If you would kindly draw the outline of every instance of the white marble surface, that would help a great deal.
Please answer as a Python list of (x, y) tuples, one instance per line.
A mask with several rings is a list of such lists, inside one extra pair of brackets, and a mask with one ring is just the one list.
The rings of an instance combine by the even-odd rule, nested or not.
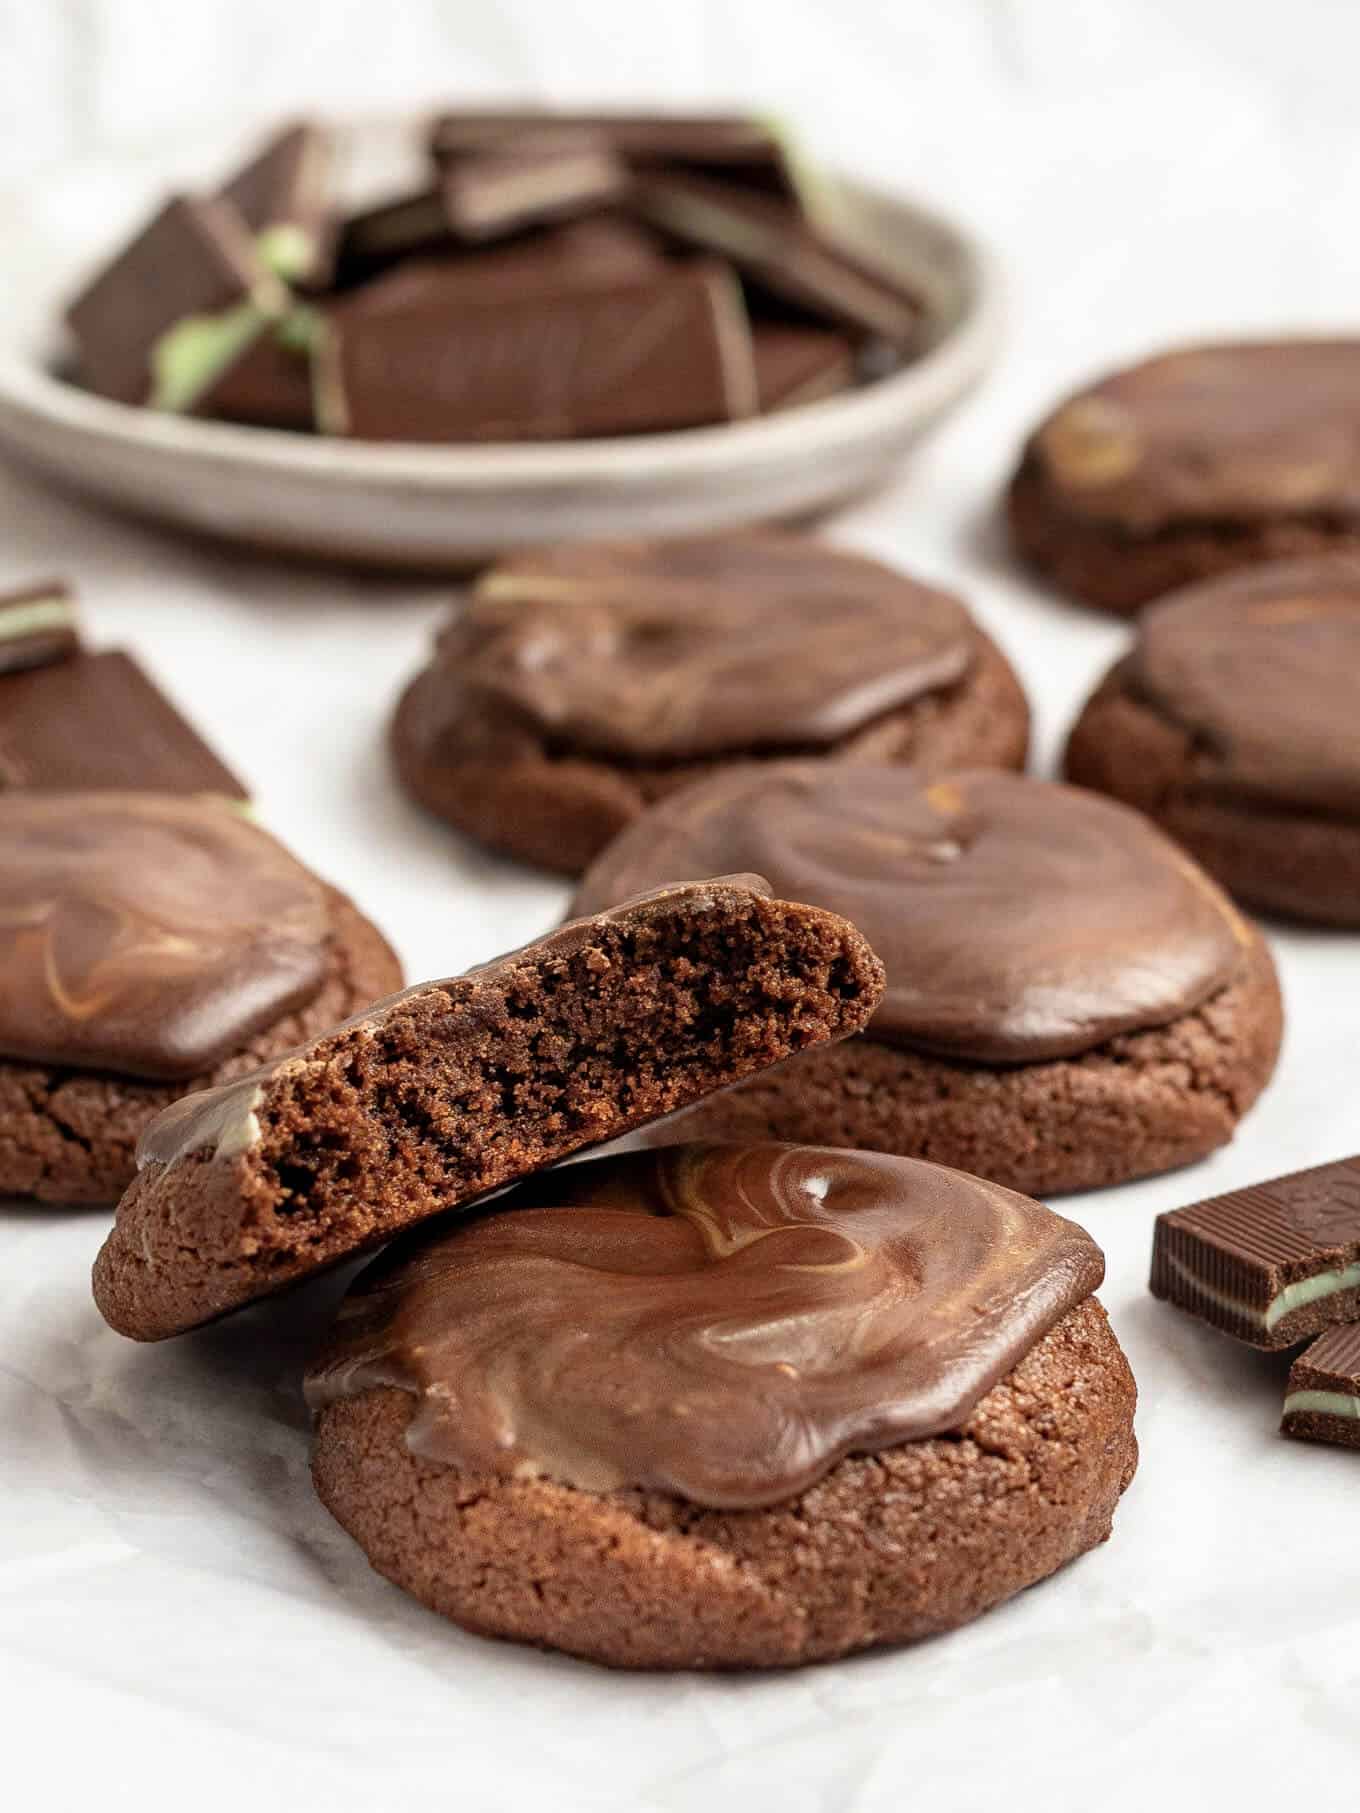
[[(1347, 1806), (1355, 1794), (1360, 1641), (1356, 1457), (1276, 1437), (1282, 1369), (1195, 1329), (1145, 1295), (1151, 1220), (1158, 1208), (1354, 1148), (1357, 1123), (1356, 940), (1275, 932), (1291, 1020), (1281, 1074), (1232, 1147), (1189, 1174), (1079, 1199), (1070, 1206), (1108, 1249), (1107, 1302), (1140, 1379), (1143, 1464), (1107, 1548), (967, 1631), (925, 1647), (775, 1679), (628, 1679), (460, 1636), (378, 1581), (309, 1495), (295, 1372), (331, 1289), (161, 1348), (136, 1349), (101, 1328), (85, 1280), (106, 1216), (12, 1209), (0, 1215), (0, 1710), (6, 1803), (31, 1808), (514, 1808), (895, 1813), (900, 1807), (1139, 1810), (1216, 1803)], [(1277, 7), (1213, 0), (745, 4), (540, 6), (154, 0), (0, 0), (0, 307), (59, 241), (106, 236), (154, 164), (175, 165), (183, 136), (315, 97), (365, 107), (454, 90), (771, 99), (842, 161), (949, 203), (992, 234), (1013, 274), (1013, 340), (995, 380), (899, 479), (829, 532), (963, 588), (1019, 664), (1038, 705), (1040, 767), (1122, 631), (1062, 606), (1010, 570), (995, 528), (994, 495), (1027, 420), (1078, 375), (1172, 337), (1355, 320), (1360, 289), (1360, 140), (1352, 115), (1360, 22), (1341, 0)], [(382, 757), (382, 719), (438, 615), (443, 591), (249, 563), (97, 515), (0, 470), (0, 584), (57, 567), (80, 583), (94, 636), (134, 647), (259, 790), (265, 820), (388, 926), (413, 975), (441, 973), (532, 935), (556, 912), (565, 891), (458, 846), (401, 801)]]

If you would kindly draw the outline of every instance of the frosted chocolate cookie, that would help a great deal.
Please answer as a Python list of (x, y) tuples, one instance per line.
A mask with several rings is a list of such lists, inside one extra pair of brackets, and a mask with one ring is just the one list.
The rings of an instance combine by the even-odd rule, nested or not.
[(756, 862), (780, 892), (843, 913), (862, 929), (887, 967), (886, 995), (864, 1035), (826, 1053), (813, 1053), (710, 1101), (655, 1136), (786, 1139), (869, 1148), (932, 1159), (1038, 1194), (1106, 1185), (1192, 1161), (1227, 1141), (1273, 1071), (1281, 1035), (1281, 999), (1266, 944), (1206, 875), (1143, 816), (1094, 794), (999, 773), (965, 772), (925, 782), (904, 769), (791, 763), (731, 772), (697, 784), (650, 809), (587, 872), (574, 908), (584, 912), (666, 878)]
[(1133, 803), (1158, 821), (1232, 892), (1258, 908), (1325, 924), (1360, 926), (1360, 721), (1355, 702), (1355, 677), (1360, 671), (1360, 556), (1335, 555), (1274, 564), (1192, 587), (1150, 608), (1139, 621), (1137, 643), (1100, 684), (1071, 733), (1065, 762), (1068, 778)]
[(94, 1269), (95, 1298), (107, 1321), (122, 1333), (149, 1341), (184, 1331), (382, 1242), (414, 1222), (473, 1200), (598, 1141), (614, 1137), (810, 1046), (860, 1030), (882, 992), (882, 967), (855, 929), (829, 912), (771, 899), (758, 877), (740, 876), (662, 890), (574, 923), (462, 976), (408, 988), (285, 1058), (230, 1084), (177, 1102), (147, 1128), (137, 1149), (139, 1170)]
[(855, 554), (793, 535), (749, 534), (664, 541), (572, 545), (511, 559), (484, 577), (444, 631), (432, 663), (408, 688), (397, 709), (392, 739), (399, 776), (415, 799), (481, 842), (525, 860), (575, 875), (650, 803), (697, 777), (739, 762), (797, 754), (837, 763), (900, 762), (930, 770), (960, 766), (1023, 767), (1028, 741), (1028, 707), (1014, 672), (957, 599)]
[(1070, 593), (1102, 608), (1131, 614), (1150, 600), (1187, 583), (1266, 560), (1360, 547), (1360, 340), (1298, 340), (1197, 347), (1170, 352), (1107, 377), (1065, 401), (1030, 438), (1009, 492), (1010, 527), (1017, 551)]
[(1133, 1377), (1095, 1297), (1104, 1259), (1084, 1231), (1028, 1199), (954, 1171), (880, 1154), (761, 1144), (684, 1146), (573, 1165), (536, 1177), (474, 1218), (418, 1232), (383, 1255), (355, 1284), (307, 1384), (317, 1416), (313, 1474), (321, 1498), (381, 1573), (460, 1625), (626, 1668), (796, 1665), (941, 1632), (968, 1621), (1103, 1541), (1136, 1464)]
[(145, 793), (0, 791), (0, 1195), (60, 1202), (113, 1203), (134, 1175), (134, 1147), (146, 1124), (186, 1091), (224, 1082), (299, 1044), (400, 983), (400, 965), (380, 934), (347, 899), (301, 865), (275, 840), (222, 801)]

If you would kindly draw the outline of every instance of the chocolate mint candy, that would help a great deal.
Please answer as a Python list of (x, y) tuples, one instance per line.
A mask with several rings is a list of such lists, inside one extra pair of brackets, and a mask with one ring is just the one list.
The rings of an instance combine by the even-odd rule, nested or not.
[(760, 413), (797, 406), (839, 393), (853, 385), (855, 373), (855, 347), (846, 335), (830, 330), (800, 324), (762, 321), (753, 324), (753, 344)]
[(444, 173), (443, 193), (448, 222), (456, 237), (472, 242), (492, 239), (529, 227), (587, 212), (617, 200), (629, 184), (628, 171), (603, 140), (588, 135), (543, 131), (455, 160)]
[(246, 224), (233, 204), (220, 199), (173, 197), (138, 236), (91, 283), (68, 308), (66, 318), (77, 344), (81, 374), (92, 389), (123, 402), (186, 413), (287, 307), (287, 293), (260, 258)]
[(289, 283), (315, 285), (325, 281), (334, 254), (335, 224), (330, 202), (334, 151), (330, 133), (314, 123), (302, 122), (281, 130), (220, 190), (221, 198), (235, 206), (255, 239), (256, 251), (270, 270)]
[(425, 442), (542, 440), (635, 433), (730, 421), (754, 413), (757, 397), (749, 327), (738, 284), (724, 267), (702, 264), (640, 284), (372, 314), (363, 311), (332, 318), (316, 352), (318, 415), (327, 432), (369, 439)]
[(1360, 1157), (1352, 1157), (1232, 1192), (1158, 1217), (1150, 1283), (1152, 1292), (1257, 1348), (1284, 1349), (1334, 1324), (1360, 1320)]
[(698, 177), (669, 175), (646, 178), (637, 185), (637, 203), (645, 220), (685, 244), (731, 260), (743, 277), (783, 301), (850, 328), (880, 336), (899, 346), (914, 340), (922, 318), (921, 301), (886, 271), (874, 269), (826, 234), (808, 225), (798, 209), (774, 199), (750, 194), (735, 185)]
[(645, 281), (673, 269), (653, 235), (639, 225), (613, 217), (597, 217), (524, 234), (503, 245), (475, 252), (454, 248), (440, 255), (408, 259), (329, 305), (333, 312), (379, 314), (390, 310), (492, 300), (514, 295), (547, 294)]
[(1281, 1427), (1284, 1434), (1300, 1439), (1327, 1442), (1360, 1449), (1360, 1322), (1331, 1328), (1294, 1361), (1290, 1371)]
[(74, 598), (65, 581), (49, 580), (0, 594), (0, 676), (47, 664), (74, 655), (80, 647)]
[(434, 157), (442, 162), (547, 130), (603, 139), (620, 158), (637, 170), (686, 169), (720, 175), (728, 181), (796, 200), (797, 190), (784, 144), (778, 134), (762, 121), (745, 116), (568, 112), (540, 110), (452, 112), (435, 120), (429, 141)]
[(215, 793), (244, 801), (248, 793), (129, 655), (120, 651), (80, 653), (26, 670), (0, 674), (0, 789), (133, 789), (177, 793)]

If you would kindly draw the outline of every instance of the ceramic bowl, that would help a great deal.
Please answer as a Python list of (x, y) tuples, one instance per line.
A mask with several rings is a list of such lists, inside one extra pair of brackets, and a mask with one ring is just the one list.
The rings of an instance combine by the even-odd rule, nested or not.
[(814, 516), (876, 484), (978, 382), (999, 337), (999, 283), (991, 256), (967, 232), (919, 203), (848, 178), (832, 177), (823, 197), (843, 235), (902, 273), (926, 299), (927, 350), (909, 366), (852, 392), (742, 423), (672, 433), (550, 444), (400, 445), (329, 439), (181, 418), (129, 407), (87, 393), (57, 374), (54, 322), (92, 255), (57, 260), (31, 293), (27, 319), (12, 323), (0, 348), (0, 449), (63, 486), (149, 519), (276, 553), (385, 568), (460, 569), (542, 540), (693, 532)]

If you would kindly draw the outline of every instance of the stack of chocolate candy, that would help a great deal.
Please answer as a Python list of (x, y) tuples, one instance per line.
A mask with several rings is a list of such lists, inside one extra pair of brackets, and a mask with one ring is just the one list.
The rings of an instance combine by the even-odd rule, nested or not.
[(1282, 1428), (1287, 1435), (1360, 1448), (1360, 1158), (1352, 1157), (1244, 1188), (1157, 1218), (1151, 1282), (1153, 1292), (1253, 1347), (1274, 1352), (1312, 1341), (1293, 1362), (1286, 1391)]
[(326, 128), (307, 122), (285, 128), (214, 195), (173, 196), (67, 309), (79, 376), (89, 388), (128, 404), (265, 426), (383, 441), (445, 442), (538, 441), (652, 432), (724, 423), (825, 397), (909, 358), (922, 342), (923, 308), (895, 274), (872, 267), (811, 219), (782, 142), (767, 126), (745, 117), (452, 113), (433, 122), (423, 185), (353, 213), (337, 205), (335, 144)]

